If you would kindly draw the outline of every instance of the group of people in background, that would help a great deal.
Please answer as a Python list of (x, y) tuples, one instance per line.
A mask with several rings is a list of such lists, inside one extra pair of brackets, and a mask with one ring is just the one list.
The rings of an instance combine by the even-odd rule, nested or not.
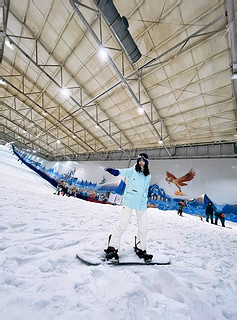
[[(220, 219), (222, 226), (225, 227), (225, 214), (220, 211), (218, 211), (213, 207), (213, 203), (210, 201), (207, 206), (205, 213), (206, 213), (206, 222), (209, 222), (209, 217), (212, 225), (213, 224), (215, 223), (217, 226), (218, 222), (218, 219)], [(182, 216), (183, 210), (184, 207), (186, 206), (183, 200), (179, 202), (179, 205), (177, 213), (178, 215)], [(214, 223), (213, 217), (215, 214), (215, 221)], [(202, 217), (201, 218), (202, 220)]]
[(212, 225), (213, 223), (213, 215), (215, 215), (215, 223), (217, 226), (218, 222), (218, 219), (220, 219), (222, 226), (225, 227), (225, 214), (221, 212), (214, 209), (212, 202), (210, 201), (207, 206), (206, 211), (206, 222), (209, 222), (209, 217)]
[(54, 193), (55, 195), (62, 196), (66, 195), (68, 197), (72, 197), (81, 199), (94, 202), (107, 203), (108, 203), (109, 196), (109, 192), (105, 191), (105, 192), (96, 193), (92, 188), (92, 190), (88, 190), (80, 189), (76, 186), (69, 184), (67, 181), (57, 180), (58, 183), (56, 189)]
[(54, 194), (58, 195), (62, 195), (62, 196), (66, 195), (68, 197), (75, 197), (73, 198), (79, 197), (80, 199), (80, 193), (78, 187), (73, 187), (75, 186), (71, 185), (67, 182), (60, 181), (60, 183), (58, 183), (56, 190)]
[(58, 184), (56, 190), (54, 194), (59, 195), (61, 194), (63, 196), (65, 195), (69, 197), (71, 196), (75, 196), (76, 198), (76, 190), (72, 189), (68, 183), (66, 182), (62, 182)]

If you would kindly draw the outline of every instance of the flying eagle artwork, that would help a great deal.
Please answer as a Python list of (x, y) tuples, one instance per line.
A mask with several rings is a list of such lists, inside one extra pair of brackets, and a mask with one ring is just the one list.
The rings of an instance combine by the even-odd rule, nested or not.
[(178, 191), (173, 192), (177, 195), (183, 196), (184, 195), (181, 189), (181, 186), (185, 186), (188, 184), (184, 182), (186, 182), (192, 180), (194, 177), (196, 172), (194, 171), (196, 170), (191, 169), (188, 173), (183, 176), (179, 178), (177, 178), (171, 173), (167, 171), (166, 172), (166, 179), (165, 179), (169, 184), (172, 183), (176, 185), (179, 191)]

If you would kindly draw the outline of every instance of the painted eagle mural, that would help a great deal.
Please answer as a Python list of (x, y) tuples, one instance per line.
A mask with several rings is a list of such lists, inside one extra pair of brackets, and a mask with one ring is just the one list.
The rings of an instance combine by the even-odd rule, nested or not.
[(178, 189), (179, 190), (175, 192), (176, 195), (180, 195), (182, 196), (184, 195), (181, 189), (182, 186), (186, 186), (187, 184), (188, 183), (184, 183), (193, 179), (196, 173), (194, 169), (190, 169), (184, 176), (177, 178), (171, 173), (167, 171), (166, 172), (166, 176), (165, 180), (170, 184), (173, 183)]

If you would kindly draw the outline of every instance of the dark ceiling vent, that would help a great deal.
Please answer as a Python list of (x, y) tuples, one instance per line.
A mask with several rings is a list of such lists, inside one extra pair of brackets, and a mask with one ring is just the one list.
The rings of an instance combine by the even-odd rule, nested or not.
[(132, 63), (136, 62), (140, 59), (141, 55), (141, 54), (138, 48), (128, 30), (129, 24), (125, 16), (121, 17), (116, 8), (114, 5), (112, 0), (93, 0), (95, 4), (98, 8), (102, 14), (115, 35), (121, 44), (128, 56)]

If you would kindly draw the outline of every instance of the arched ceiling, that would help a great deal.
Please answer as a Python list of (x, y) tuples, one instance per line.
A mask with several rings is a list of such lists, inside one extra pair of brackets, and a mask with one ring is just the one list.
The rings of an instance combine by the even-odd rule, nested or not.
[[(230, 31), (230, 12), (236, 22), (236, 7), (225, 0), (200, 1), (177, 0), (114, 0), (114, 4), (121, 16), (125, 16), (129, 23), (129, 30), (142, 55), (138, 62), (132, 64), (118, 40), (92, 0), (77, 1), (61, 0), (0, 0), (6, 18), (2, 25), (1, 40), (0, 107), (1, 113), (0, 124), (1, 140), (11, 142), (18, 147), (28, 149), (50, 159), (79, 159), (92, 154), (103, 155), (115, 152), (119, 152), (129, 158), (134, 150), (162, 149), (168, 158), (173, 156), (171, 150), (177, 147), (234, 143), (237, 138), (236, 80), (232, 79), (234, 55), (234, 43), (235, 30)], [(107, 53), (106, 57), (101, 56), (101, 47), (105, 48)]]

